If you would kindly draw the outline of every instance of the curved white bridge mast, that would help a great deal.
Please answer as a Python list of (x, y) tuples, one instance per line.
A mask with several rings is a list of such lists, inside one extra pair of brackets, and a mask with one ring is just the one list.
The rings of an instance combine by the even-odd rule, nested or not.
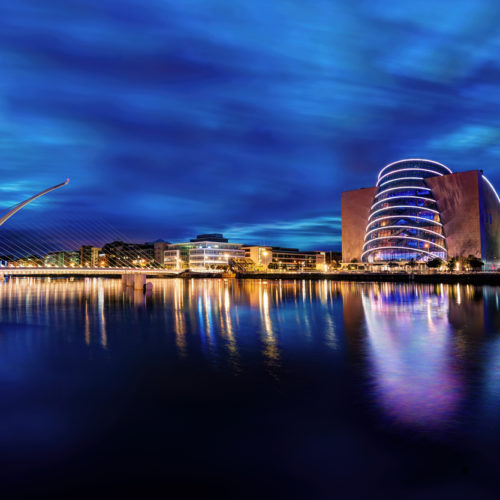
[(69, 183), (69, 178), (64, 182), (49, 188), (33, 196), (17, 205), (3, 216), (0, 219), (0, 227), (4, 223), (13, 215), (26, 205), (38, 198), (54, 190), (64, 186)]

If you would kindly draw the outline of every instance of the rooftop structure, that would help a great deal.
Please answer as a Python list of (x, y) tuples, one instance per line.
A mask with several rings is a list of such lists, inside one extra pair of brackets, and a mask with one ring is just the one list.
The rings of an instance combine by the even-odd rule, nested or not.
[(190, 240), (190, 242), (203, 242), (207, 241), (214, 242), (223, 242), (227, 243), (229, 239), (225, 238), (224, 238), (223, 234), (219, 233), (209, 233), (205, 234), (201, 234), (196, 236), (196, 238)]

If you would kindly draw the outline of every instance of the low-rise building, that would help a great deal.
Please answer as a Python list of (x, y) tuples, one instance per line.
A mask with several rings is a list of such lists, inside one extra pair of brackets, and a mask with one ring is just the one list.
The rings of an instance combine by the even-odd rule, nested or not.
[(326, 265), (328, 270), (333, 270), (339, 268), (341, 264), (342, 260), (342, 253), (339, 251), (326, 251), (325, 253), (325, 257)]
[(298, 272), (303, 271), (326, 271), (326, 257), (325, 252), (319, 251), (301, 251), (294, 248), (290, 248), (265, 246), (255, 246), (247, 245), (243, 247), (246, 257), (251, 258), (254, 262), (257, 270), (271, 270), (294, 271)]
[(168, 247), (164, 252), (164, 267), (173, 270), (181, 270), (185, 269), (200, 270), (217, 269), (218, 267), (227, 266), (231, 260), (245, 257), (245, 252), (242, 248), (242, 244), (235, 243), (231, 243), (219, 233), (212, 233), (208, 234), (201, 234), (188, 242), (171, 244)]
[(105, 244), (102, 248), (101, 252), (106, 259), (109, 267), (147, 267), (154, 266), (154, 245), (151, 243), (137, 244), (139, 243), (128, 243), (121, 241), (113, 241), (115, 242)]
[(188, 249), (186, 258), (183, 258), (182, 254), (184, 253), (180, 247), (164, 250), (163, 265), (164, 268), (175, 271), (179, 271), (184, 270), (189, 268), (189, 249)]
[(92, 268), (99, 267), (99, 257), (102, 252), (102, 248), (89, 245), (84, 245), (79, 248), (80, 256), (80, 265), (83, 267), (88, 267)]
[(154, 249), (154, 259), (155, 263), (162, 267), (164, 266), (164, 260), (165, 250), (167, 250), (170, 244), (169, 242), (161, 241), (157, 241), (153, 243)]
[(43, 265), (49, 267), (75, 267), (79, 266), (80, 262), (80, 252), (76, 251), (55, 251), (57, 252), (52, 252), (45, 255), (43, 261)]
[(244, 246), (243, 248), (245, 252), (245, 257), (250, 258), (254, 262), (256, 271), (260, 271), (267, 270), (268, 266), (272, 263), (273, 256), (272, 247), (268, 246)]
[(0, 267), (5, 267), (10, 265), (15, 259), (13, 255), (0, 255)]
[(34, 255), (30, 255), (23, 257), (18, 258), (9, 265), (11, 265), (15, 267), (42, 267), (44, 264), (44, 260), (38, 256), (33, 254)]

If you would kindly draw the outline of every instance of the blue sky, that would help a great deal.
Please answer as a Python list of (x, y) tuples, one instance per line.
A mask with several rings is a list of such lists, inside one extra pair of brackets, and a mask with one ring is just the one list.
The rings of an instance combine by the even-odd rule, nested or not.
[(455, 171), (481, 168), (498, 188), (500, 181), (500, 3), (496, 1), (341, 1), (137, 0), (18, 0), (0, 5), (0, 206), (6, 207), (70, 176), (70, 184), (16, 215), (8, 224), (50, 224), (62, 227), (70, 221), (91, 225), (93, 220), (106, 221), (132, 241), (163, 239), (179, 242), (200, 232), (220, 231), (236, 241), (323, 249), (340, 248), (340, 192), (373, 184), (378, 170), (388, 163), (404, 157), (425, 157), (440, 161)]

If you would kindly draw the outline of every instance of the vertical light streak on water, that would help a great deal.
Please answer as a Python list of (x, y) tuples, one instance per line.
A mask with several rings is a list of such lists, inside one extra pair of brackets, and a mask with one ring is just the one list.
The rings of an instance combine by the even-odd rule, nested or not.
[(43, 303), (42, 301), (41, 286), (41, 282), (39, 281), (37, 281), (36, 294), (36, 301), (37, 309), (36, 313), (39, 318), (40, 316), (40, 314)]
[(220, 330), (222, 339), (224, 340), (224, 343), (227, 347), (227, 341), (228, 337), (227, 328), (225, 320), (223, 316), (223, 297), (222, 286), (224, 283), (218, 282), (217, 287), (217, 325)]
[(223, 324), (222, 317), (223, 295), (222, 287), (223, 289), (224, 281), (220, 280), (222, 281), (217, 281), (217, 298), (218, 318), (221, 325)]
[(274, 311), (276, 320), (278, 324), (281, 324), (282, 319), (281, 316), (281, 310), (279, 296), (279, 292), (277, 288), (275, 283), (273, 282), (272, 290), (271, 291), (269, 295), (271, 300), (275, 305)]
[(303, 298), (301, 306), (301, 316), (303, 327), (303, 331), (308, 341), (312, 341), (311, 325), (310, 321), (311, 303), (313, 299), (313, 296), (311, 288), (311, 281), (308, 282), (307, 288), (306, 290), (305, 281), (303, 281)]
[(200, 291), (197, 299), (198, 323), (197, 321), (200, 334), (201, 347), (204, 354), (206, 354), (207, 343), (206, 334), (204, 323), (203, 301)]
[(394, 296), (385, 292), (389, 290), (384, 286), (379, 293), (370, 292), (361, 294), (367, 329), (367, 353), (371, 366), (375, 398), (387, 416), (401, 424), (418, 428), (428, 428), (445, 427), (449, 425), (463, 395), (461, 381), (453, 365), (452, 340), (448, 317), (448, 307), (447, 296), (440, 300), (436, 295), (429, 297), (425, 294), (414, 300), (411, 293)]
[(99, 281), (98, 286), (98, 311), (100, 323), (101, 345), (105, 350), (107, 347), (107, 338), (106, 325), (105, 310), (104, 289), (104, 285), (102, 281)]
[(323, 310), (325, 317), (325, 321), (326, 327), (324, 337), (324, 342), (330, 349), (334, 350), (338, 350), (338, 342), (335, 331), (335, 324), (334, 319), (332, 313), (329, 309), (329, 305), (331, 308), (331, 282), (327, 282), (326, 279), (323, 283), (324, 302), (322, 299)]
[(30, 287), (26, 287), (25, 300), (25, 320), (28, 324), (32, 323), (31, 318), (31, 308), (32, 294), (32, 290), (30, 290)]
[(272, 322), (269, 313), (269, 300), (267, 288), (263, 288), (262, 285), (259, 290), (259, 303), (261, 314), (263, 321), (266, 341), (269, 339), (274, 340), (274, 335), (272, 327)]
[(8, 306), (6, 314), (7, 318), (5, 319), (9, 322), (11, 318), (12, 304), (12, 284), (14, 280), (10, 279), (7, 283), (8, 287), (8, 291), (7, 298)]
[(214, 354), (215, 342), (214, 331), (213, 326), (212, 307), (212, 303), (208, 288), (207, 282), (205, 280), (204, 287), (203, 301), (204, 303), (204, 311), (205, 329), (207, 333), (208, 344), (209, 344), (211, 354)]
[(329, 348), (336, 351), (338, 347), (338, 343), (335, 332), (335, 327), (333, 319), (331, 314), (329, 311), (325, 311), (325, 317), (326, 329), (324, 337), (325, 339), (325, 343)]
[[(280, 366), (279, 365), (279, 353), (276, 336), (274, 331), (270, 313), (268, 286), (261, 283), (259, 290), (259, 309), (261, 314), (261, 318), (264, 328), (264, 341), (265, 347), (263, 351), (263, 355), (266, 361), (267, 366), (273, 370)], [(276, 377), (276, 373), (272, 371), (272, 375)]]
[(44, 298), (42, 300), (43, 302), (44, 316), (47, 322), (48, 324), (48, 322), (50, 307), (49, 303), (50, 299), (50, 293), (46, 284), (45, 287), (42, 289)]
[(328, 299), (328, 284), (327, 280), (323, 280), (320, 284), (320, 300), (323, 305), (326, 306)]
[(303, 283), (304, 282), (294, 282), (292, 286), (293, 286), (294, 301), (295, 307), (295, 318), (297, 326), (297, 328), (301, 329), (301, 316), (299, 307), (298, 307), (300, 303), (297, 299), (298, 291), (302, 291)]
[(181, 280), (176, 280), (174, 284), (174, 312), (175, 330), (176, 346), (181, 357), (187, 357), (187, 351), (186, 330), (184, 314), (183, 310), (184, 306), (182, 289), (181, 288), (183, 284)]
[(85, 343), (90, 346), (90, 326), (88, 308), (88, 302), (89, 301), (85, 300)]
[(241, 369), (239, 361), (239, 352), (238, 347), (233, 328), (231, 317), (231, 303), (229, 290), (226, 283), (224, 294), (224, 319), (227, 336), (227, 347), (229, 354), (232, 366), (236, 371), (240, 371)]

